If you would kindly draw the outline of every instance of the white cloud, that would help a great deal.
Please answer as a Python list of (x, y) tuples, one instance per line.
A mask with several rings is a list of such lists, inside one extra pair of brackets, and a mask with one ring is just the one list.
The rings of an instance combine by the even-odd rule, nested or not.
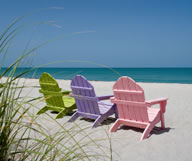
[(46, 22), (50, 23), (56, 23), (56, 21), (54, 20), (50, 20)]
[(48, 7), (51, 9), (63, 10), (65, 8), (63, 7)]
[(73, 34), (83, 34), (95, 32), (97, 31), (89, 30), (91, 31), (85, 31), (73, 32)]
[(57, 22), (54, 20), (50, 20), (46, 22), (48, 23), (48, 24), (54, 27), (58, 28), (62, 28), (62, 26), (55, 23)]
[(57, 28), (62, 28), (62, 26), (55, 24), (51, 24), (51, 26), (53, 26)]

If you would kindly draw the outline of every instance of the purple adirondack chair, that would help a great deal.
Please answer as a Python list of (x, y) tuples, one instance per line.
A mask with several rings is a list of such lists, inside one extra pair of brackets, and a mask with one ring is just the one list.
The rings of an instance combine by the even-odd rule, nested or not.
[(104, 96), (98, 97), (96, 95), (93, 87), (86, 79), (86, 78), (80, 75), (76, 75), (72, 80), (71, 85), (72, 92), (70, 95), (75, 98), (76, 103), (77, 107), (77, 112), (74, 113), (69, 121), (69, 122), (73, 121), (79, 117), (84, 117), (88, 118), (95, 119), (95, 121), (92, 127), (92, 128), (96, 127), (100, 124), (109, 116), (115, 114), (116, 119), (118, 116), (116, 105), (112, 103), (107, 103), (102, 101), (102, 100), (106, 100), (113, 96), (113, 95)]

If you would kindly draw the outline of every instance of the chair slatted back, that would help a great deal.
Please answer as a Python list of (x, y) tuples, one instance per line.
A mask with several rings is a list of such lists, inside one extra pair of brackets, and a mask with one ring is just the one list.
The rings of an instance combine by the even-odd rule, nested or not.
[(114, 85), (113, 88), (114, 95), (114, 99), (112, 102), (117, 104), (118, 111), (119, 113), (119, 117), (123, 119), (134, 120), (132, 121), (149, 122), (147, 110), (147, 106), (145, 102), (144, 92), (143, 90), (135, 81), (128, 77), (120, 77)]
[(92, 114), (96, 114), (96, 115), (100, 114), (100, 113), (99, 109), (96, 95), (93, 87), (86, 79), (86, 78), (80, 75), (76, 75), (72, 80), (71, 84), (72, 94), (74, 96), (78, 110), (79, 112), (83, 112)]
[(59, 86), (57, 82), (51, 75), (47, 73), (43, 73), (41, 76), (39, 81), (41, 89), (40, 92), (44, 94), (45, 100), (48, 106), (65, 107), (64, 105), (63, 98), (61, 92), (61, 88), (59, 88)]

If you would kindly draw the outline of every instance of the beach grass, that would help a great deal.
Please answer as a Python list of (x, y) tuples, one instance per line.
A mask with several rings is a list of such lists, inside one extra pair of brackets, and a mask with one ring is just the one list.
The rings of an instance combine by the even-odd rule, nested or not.
[[(33, 52), (39, 48), (39, 46), (29, 50), (25, 50), (20, 55), (5, 71), (0, 74), (0, 160), (4, 161), (27, 160), (59, 160), (63, 161), (72, 160), (112, 160), (112, 150), (109, 137), (107, 134), (105, 138), (92, 138), (90, 133), (85, 132), (89, 127), (79, 125), (74, 123), (69, 127), (62, 124), (47, 113), (46, 117), (50, 119), (58, 128), (51, 132), (41, 123), (42, 117), (40, 118), (30, 110), (36, 108), (37, 104), (42, 101), (40, 96), (35, 98), (30, 95), (22, 95), (22, 92), (28, 87), (25, 83), (25, 81), (21, 82), (20, 78), (25, 74), (32, 70), (31, 68), (22, 71), (16, 74), (17, 68), (21, 66)], [(20, 17), (8, 26), (0, 35), (0, 51), (1, 61), (0, 70), (3, 65), (9, 52), (10, 44), (14, 39), (22, 27), (19, 23), (24, 17)], [(102, 146), (98, 143), (107, 139), (110, 146)], [(97, 151), (91, 151), (92, 147), (96, 147)], [(35, 86), (30, 86), (30, 88), (38, 88)]]

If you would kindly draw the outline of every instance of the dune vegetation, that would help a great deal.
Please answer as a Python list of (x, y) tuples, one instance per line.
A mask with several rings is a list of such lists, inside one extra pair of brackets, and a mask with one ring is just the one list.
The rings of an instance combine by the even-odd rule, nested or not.
[[(54, 124), (58, 126), (57, 130), (50, 134), (46, 128), (40, 124), (38, 116), (29, 110), (37, 107), (38, 102), (42, 101), (42, 97), (35, 98), (30, 95), (22, 95), (22, 91), (30, 87), (25, 84), (25, 81), (21, 81), (21, 77), (35, 68), (28, 68), (19, 73), (16, 72), (17, 68), (21, 66), (33, 52), (37, 50), (41, 45), (28, 50), (24, 50), (17, 59), (8, 66), (5, 71), (1, 71), (7, 56), (9, 54), (10, 44), (17, 36), (20, 33), (23, 26), (19, 22), (23, 20), (24, 16), (17, 19), (13, 22), (0, 33), (0, 58), (1, 62), (0, 67), (0, 161), (6, 161), (43, 160), (51, 161), (56, 160), (66, 161), (73, 160), (112, 160), (112, 152), (111, 147), (103, 147), (108, 149), (109, 153), (105, 152), (99, 142), (106, 138), (109, 140), (109, 145), (111, 145), (109, 137), (103, 138), (93, 139), (90, 134), (86, 132), (86, 129), (91, 127), (80, 126), (77, 124), (71, 124), (70, 128), (65, 127), (58, 121), (48, 114), (46, 116), (54, 122)], [(35, 86), (30, 86), (32, 88), (39, 88)], [(97, 149), (97, 151), (91, 150), (89, 149)]]

